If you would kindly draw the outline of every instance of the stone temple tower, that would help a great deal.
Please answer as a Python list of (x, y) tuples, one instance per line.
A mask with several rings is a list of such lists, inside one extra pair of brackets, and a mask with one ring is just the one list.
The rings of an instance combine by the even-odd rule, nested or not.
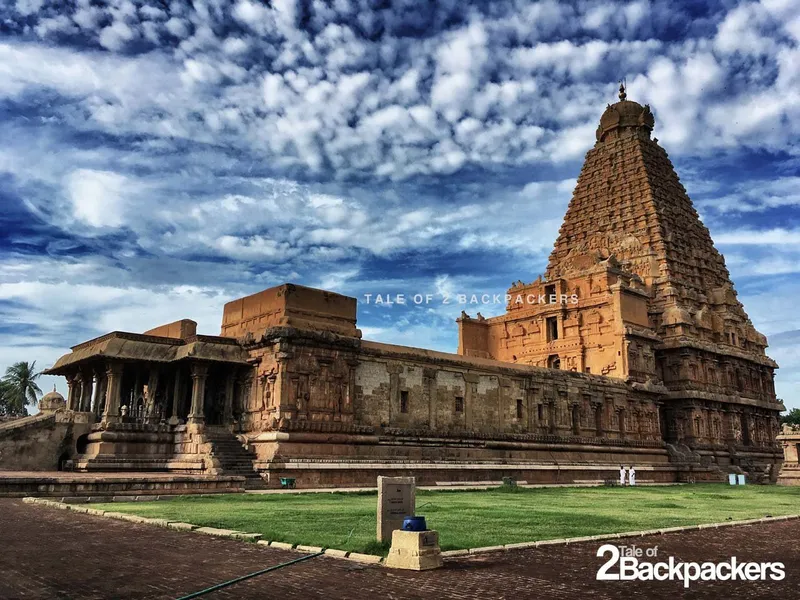
[(519, 281), (507, 291), (507, 313), (495, 318), (461, 316), (459, 323), (459, 354), (624, 378), (632, 386), (661, 390), (660, 422), (663, 439), (711, 452), (721, 448), (751, 447), (773, 448), (782, 404), (776, 399), (773, 378), (777, 364), (766, 355), (767, 339), (755, 329), (739, 301), (723, 259), (697, 214), (664, 149), (650, 136), (655, 122), (650, 107), (628, 100), (624, 86), (620, 86), (619, 101), (605, 109), (596, 132), (596, 144), (587, 154), (544, 276), (529, 284)]

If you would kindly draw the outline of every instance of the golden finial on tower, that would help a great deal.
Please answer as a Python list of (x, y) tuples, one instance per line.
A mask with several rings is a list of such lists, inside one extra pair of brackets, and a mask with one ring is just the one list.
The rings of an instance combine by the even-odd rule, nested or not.
[(619, 93), (619, 98), (621, 101), (625, 101), (627, 97), (624, 80), (620, 82)]

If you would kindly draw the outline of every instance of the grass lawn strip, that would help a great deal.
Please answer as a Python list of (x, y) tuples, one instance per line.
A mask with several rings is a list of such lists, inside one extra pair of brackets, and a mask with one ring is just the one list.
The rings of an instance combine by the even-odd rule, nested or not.
[[(800, 488), (769, 486), (730, 487), (723, 484), (698, 484), (680, 487), (520, 489), (513, 491), (417, 491), (417, 512), (425, 516), (430, 528), (438, 530), (443, 551), (509, 545), (535, 541), (585, 537), (635, 531), (663, 532), (672, 528), (794, 514), (800, 499)], [(376, 494), (372, 492), (353, 493), (264, 495), (186, 496), (152, 502), (93, 504), (95, 509), (188, 523), (196, 526), (259, 533), (263, 539), (298, 545), (333, 548), (355, 553), (385, 555), (389, 548), (375, 541)]]

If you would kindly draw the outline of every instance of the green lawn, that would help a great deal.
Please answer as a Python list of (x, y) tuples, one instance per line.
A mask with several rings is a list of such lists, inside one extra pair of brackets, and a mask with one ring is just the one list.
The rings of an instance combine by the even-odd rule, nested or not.
[[(800, 513), (800, 488), (769, 486), (730, 487), (723, 484), (698, 484), (683, 486), (621, 488), (551, 488), (474, 491), (417, 491), (417, 513), (426, 516), (429, 528), (439, 530), (442, 549), (446, 550), (685, 525)], [(374, 553), (384, 553), (388, 550), (375, 542), (377, 494), (373, 493), (311, 493), (266, 495), (246, 494), (187, 497), (151, 502), (98, 504), (96, 508), (201, 525), (261, 533), (264, 539)]]

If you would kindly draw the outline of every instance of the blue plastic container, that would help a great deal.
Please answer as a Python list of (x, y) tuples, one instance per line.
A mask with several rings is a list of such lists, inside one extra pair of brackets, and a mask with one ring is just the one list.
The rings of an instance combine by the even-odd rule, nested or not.
[(404, 518), (402, 530), (407, 531), (427, 531), (426, 521), (424, 516), (408, 516)]

